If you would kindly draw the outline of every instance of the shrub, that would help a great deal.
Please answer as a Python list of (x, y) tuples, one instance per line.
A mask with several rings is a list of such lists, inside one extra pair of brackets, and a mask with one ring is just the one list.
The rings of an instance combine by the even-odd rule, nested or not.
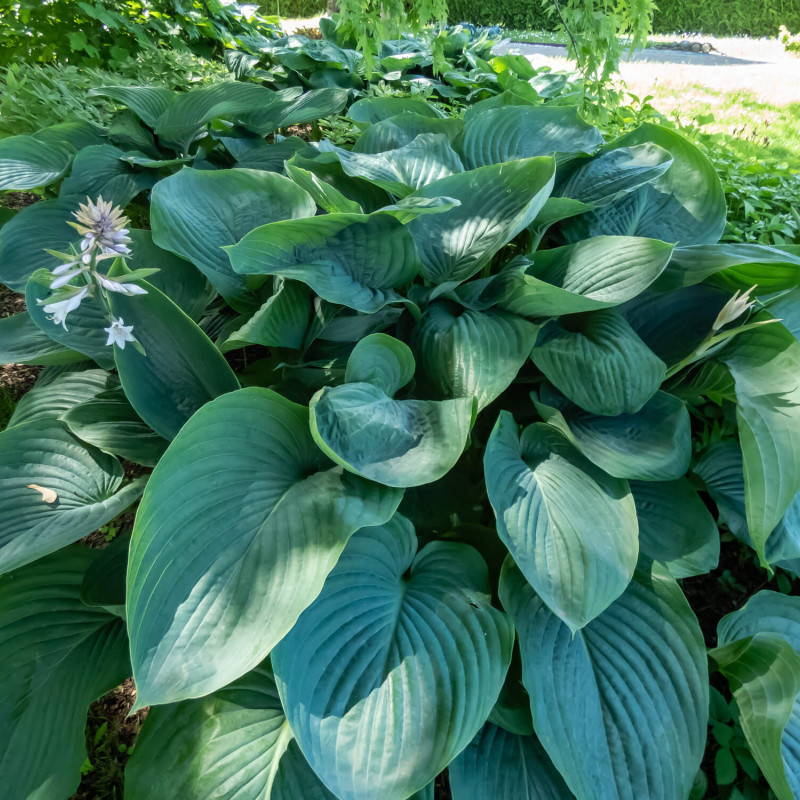
[(787, 52), (796, 53), (800, 53), (800, 33), (793, 35), (783, 24), (779, 30), (779, 38), (784, 47)]
[(696, 32), (721, 36), (745, 35), (758, 37), (767, 36), (773, 37), (780, 26), (785, 25), (792, 29), (800, 29), (800, 3), (796, 0), (764, 0), (758, 3), (747, 0), (711, 0), (705, 3), (697, 3), (692, 0), (660, 0), (654, 16), (654, 32), (659, 33)]
[[(127, 770), (126, 798), (221, 796), (289, 798), (430, 798), (434, 777), (447, 766), (453, 798), (542, 796), (687, 798), (704, 754), (709, 706), (708, 661), (702, 630), (677, 580), (708, 573), (719, 561), (719, 523), (753, 548), (761, 563), (799, 569), (800, 342), (795, 338), (800, 256), (788, 249), (718, 243), (726, 222), (720, 179), (700, 151), (672, 130), (648, 124), (608, 142), (569, 105), (534, 104), (506, 91), (449, 118), (417, 97), (366, 97), (348, 109), (362, 131), (352, 150), (275, 137), (275, 131), (338, 112), (349, 99), (343, 88), (273, 90), (238, 82), (183, 93), (125, 85), (103, 91), (130, 109), (102, 136), (81, 126), (62, 126), (0, 142), (0, 187), (48, 187), (59, 196), (24, 209), (0, 228), (0, 280), (26, 294), (28, 312), (0, 321), (1, 360), (49, 364), (0, 437), (0, 662), (9, 665), (0, 695), (1, 764), (36, 758), (31, 769), (3, 771), (9, 796), (69, 797), (80, 777), (85, 706), (134, 671), (140, 706), (152, 707)], [(800, 735), (790, 711), (800, 688), (799, 599), (763, 590), (720, 622), (712, 662), (728, 677), (752, 754), (779, 795), (800, 778), (795, 761), (781, 758), (781, 744)], [(74, 543), (137, 501), (133, 538), (101, 552)], [(111, 202), (147, 219), (150, 230), (131, 230)], [(81, 209), (76, 233), (68, 224), (86, 194), (106, 198)], [(117, 458), (142, 465), (145, 474), (131, 480)]]

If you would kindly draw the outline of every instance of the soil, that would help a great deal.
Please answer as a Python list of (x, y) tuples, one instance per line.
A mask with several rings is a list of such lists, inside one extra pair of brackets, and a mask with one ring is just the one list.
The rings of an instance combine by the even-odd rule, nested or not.
[(8, 191), (0, 195), (0, 206), (14, 210), (19, 210), (28, 206), (42, 199), (39, 195), (33, 193), (20, 191)]

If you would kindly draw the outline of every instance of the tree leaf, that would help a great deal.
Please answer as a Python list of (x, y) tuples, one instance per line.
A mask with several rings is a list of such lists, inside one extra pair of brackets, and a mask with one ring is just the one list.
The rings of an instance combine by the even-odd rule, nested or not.
[(316, 596), (351, 534), (358, 528), (388, 520), (398, 505), (403, 493), (367, 482), (331, 465), (319, 451), (309, 434), (307, 410), (268, 390), (251, 388), (224, 395), (201, 408), (184, 426), (158, 464), (137, 515), (129, 561), (127, 606), (132, 659), (140, 706), (177, 701), (213, 692), (255, 667), (293, 626), (298, 616)]
[(307, 283), (322, 299), (367, 313), (374, 313), (388, 303), (404, 302), (402, 298), (394, 289), (413, 280), (419, 269), (419, 261), (414, 243), (406, 227), (389, 215), (328, 214), (307, 219), (278, 222), (263, 226), (246, 235), (236, 246), (227, 248), (233, 268), (239, 274), (274, 275)]
[(487, 568), (477, 552), (465, 545), (433, 541), (417, 554), (417, 542), (412, 525), (399, 515), (381, 527), (365, 528), (353, 536), (318, 597), (274, 651), (273, 660), (278, 687), (292, 729), (313, 769), (340, 800), (373, 799), (402, 800), (431, 781), (476, 734), (497, 698), (511, 657), (513, 630), (506, 616), (491, 606)]
[(636, 413), (655, 395), (664, 379), (666, 366), (637, 336), (623, 317), (612, 309), (591, 312), (578, 320), (576, 325), (565, 326), (563, 321), (552, 320), (542, 328), (530, 357), (552, 384), (568, 398), (586, 411), (595, 414), (613, 416)]
[(240, 312), (257, 307), (247, 288), (245, 279), (233, 271), (223, 247), (233, 245), (252, 229), (270, 222), (314, 216), (316, 205), (308, 194), (286, 177), (268, 172), (241, 169), (204, 171), (185, 168), (179, 172), (159, 182), (152, 191), (151, 222), (155, 244), (188, 259), (205, 275), (217, 291)]
[(633, 499), (626, 483), (608, 476), (581, 456), (560, 433), (549, 426), (539, 423), (528, 426), (520, 436), (511, 413), (502, 411), (487, 444), (484, 460), (487, 493), (496, 517), (498, 533), (526, 578), (549, 608), (575, 632), (600, 614), (626, 589), (635, 568), (638, 552), (638, 528)]
[(572, 800), (573, 796), (535, 736), (514, 734), (487, 722), (473, 740), (449, 766), (448, 773), (453, 800), (487, 800), (491, 798), (534, 798), (538, 800)]
[(100, 608), (87, 606), (79, 598), (83, 577), (99, 552), (73, 545), (0, 578), (0, 666), (3, 676), (3, 690), (0, 699), (0, 770), (4, 777), (4, 793), (14, 798), (70, 797), (78, 788), (86, 756), (85, 741), (86, 714), (89, 704), (130, 675), (124, 622)]
[(149, 800), (152, 796), (213, 797), (222, 800), (307, 800), (336, 800), (311, 770), (298, 748), (281, 706), (271, 667), (265, 662), (228, 686), (206, 697), (151, 709), (138, 737), (136, 747), (125, 772), (125, 796), (130, 800)]
[[(0, 434), (0, 572), (7, 572), (37, 559), (85, 536), (123, 512), (141, 493), (145, 479), (138, 479), (121, 488), (123, 469), (116, 459), (79, 441), (71, 434), (63, 423), (53, 419), (40, 419), (11, 427)], [(56, 492), (57, 500), (51, 504), (43, 502), (42, 494), (27, 487), (32, 484)]]
[(543, 603), (509, 559), (500, 578), (500, 599), (516, 624), (521, 648), (524, 684), (529, 691), (535, 731), (554, 764), (578, 800), (616, 800), (633, 797), (657, 797), (661, 800), (686, 800), (703, 756), (708, 718), (708, 675), (706, 653), (699, 625), (677, 583), (665, 573), (637, 571), (624, 594), (602, 614), (574, 635)]

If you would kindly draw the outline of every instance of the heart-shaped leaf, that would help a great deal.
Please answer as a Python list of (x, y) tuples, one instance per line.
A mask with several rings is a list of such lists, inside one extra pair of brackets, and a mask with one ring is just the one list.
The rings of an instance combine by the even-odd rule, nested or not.
[(418, 552), (413, 526), (400, 515), (381, 527), (365, 528), (353, 536), (319, 596), (273, 653), (273, 663), (279, 690), (290, 724), (310, 765), (336, 796), (344, 800), (371, 799), (402, 800), (431, 781), (474, 737), (498, 696), (511, 656), (514, 632), (507, 618), (491, 606), (486, 565), (475, 550), (465, 545), (435, 541)]
[(600, 614), (626, 589), (635, 568), (638, 552), (638, 528), (634, 503), (626, 482), (611, 478), (580, 455), (561, 434), (549, 426), (539, 423), (527, 427), (520, 436), (512, 414), (502, 411), (487, 444), (484, 462), (487, 492), (496, 516), (498, 533), (526, 578), (549, 608), (575, 632)]
[(399, 504), (402, 493), (358, 478), (333, 465), (320, 453), (309, 433), (307, 410), (268, 390), (251, 388), (224, 395), (201, 408), (183, 427), (158, 464), (137, 515), (129, 561), (127, 611), (139, 705), (165, 703), (204, 695), (224, 686), (259, 664), (316, 596), (351, 534), (362, 526), (387, 521)]

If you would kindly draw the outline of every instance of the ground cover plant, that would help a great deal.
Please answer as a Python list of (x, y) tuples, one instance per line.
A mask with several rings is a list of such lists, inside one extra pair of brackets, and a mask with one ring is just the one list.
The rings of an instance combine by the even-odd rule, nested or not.
[[(246, 81), (181, 92), (123, 85), (103, 92), (129, 109), (106, 131), (64, 124), (0, 143), (0, 179), (7, 190), (45, 189), (51, 198), (7, 216), (0, 230), (0, 281), (25, 294), (27, 311), (0, 321), (1, 361), (45, 365), (0, 436), (0, 660), (8, 677), (0, 706), (0, 758), (12, 797), (70, 797), (85, 760), (83, 733), (89, 701), (133, 675), (139, 708), (151, 706), (125, 776), (125, 797), (432, 797), (434, 779), (447, 767), (452, 797), (688, 797), (703, 758), (709, 714), (709, 664), (730, 682), (743, 737), (778, 798), (797, 793), (798, 599), (764, 591), (719, 624), (718, 642), (706, 641), (678, 581), (710, 572), (719, 560), (720, 524), (752, 549), (762, 564), (796, 572), (799, 555), (798, 248), (722, 243), (726, 204), (719, 179), (702, 153), (674, 130), (649, 124), (608, 142), (571, 107), (495, 88), (458, 118), (419, 97), (363, 97), (347, 109), (359, 132), (352, 149), (275, 134), (345, 109), (352, 96), (341, 86), (268, 88)], [(74, 543), (139, 501), (132, 533), (99, 552)]]

